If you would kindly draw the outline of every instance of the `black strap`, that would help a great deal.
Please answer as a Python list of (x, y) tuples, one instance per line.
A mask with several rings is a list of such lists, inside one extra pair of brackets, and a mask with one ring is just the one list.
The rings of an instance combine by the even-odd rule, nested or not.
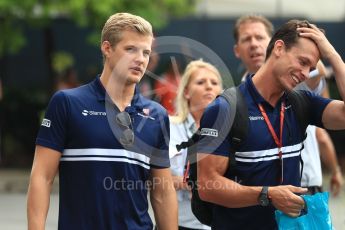
[(233, 122), (230, 131), (231, 143), (231, 147), (229, 156), (230, 160), (229, 165), (229, 169), (228, 171), (229, 175), (236, 175), (236, 164), (235, 153), (240, 147), (246, 138), (248, 130), (248, 112), (247, 105), (243, 96), (238, 86), (234, 88), (230, 88), (224, 91), (222, 95), (234, 109), (233, 105), (236, 104), (236, 110), (231, 109), (231, 117), (233, 117)]
[(301, 135), (303, 138), (304, 141), (306, 137), (306, 129), (308, 126), (310, 122), (310, 111), (311, 113), (310, 106), (310, 100), (305, 93), (301, 90), (291, 90), (287, 95), (290, 102), (291, 102), (292, 108), (297, 117), (297, 119), (300, 125), (301, 129)]
[(239, 148), (242, 143), (246, 138), (248, 130), (248, 112), (247, 105), (243, 96), (238, 86), (235, 89), (235, 97), (233, 94), (234, 92), (232, 92), (227, 90), (220, 96), (223, 96), (232, 106), (236, 101), (236, 110), (234, 114), (234, 121), (231, 128), (230, 133), (231, 140), (232, 146), (232, 152), (236, 152)]
[[(301, 168), (300, 173), (300, 181), (302, 181), (303, 172), (304, 168), (304, 162), (302, 156), (302, 154), (299, 155)], [(304, 148), (304, 143), (302, 143), (302, 147), (301, 152)]]
[(187, 140), (189, 141), (181, 142), (181, 143), (176, 145), (177, 150), (178, 152), (183, 149), (187, 148), (194, 145), (199, 139), (200, 137), (200, 132), (198, 129), (192, 136), (192, 137)]
[[(290, 100), (292, 107), (293, 110), (296, 115), (298, 121), (301, 129), (300, 129), (302, 140), (303, 141), (307, 138), (307, 134), (306, 130), (309, 124), (310, 120), (310, 100), (304, 92), (300, 90), (293, 90), (288, 93), (288, 99)], [(304, 163), (301, 154), (300, 155), (300, 163), (301, 167), (300, 178), (301, 180), (302, 178), (304, 167)], [(302, 151), (304, 148), (304, 143), (302, 143)]]

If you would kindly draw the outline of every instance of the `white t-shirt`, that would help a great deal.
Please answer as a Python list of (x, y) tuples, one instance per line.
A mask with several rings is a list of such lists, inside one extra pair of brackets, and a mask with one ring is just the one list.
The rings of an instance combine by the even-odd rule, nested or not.
[(302, 176), (301, 185), (302, 187), (315, 186), (321, 186), (322, 184), (322, 174), (319, 149), (316, 137), (316, 127), (311, 125), (310, 124), (307, 128), (307, 137), (304, 143), (304, 148), (301, 153), (302, 159), (304, 163)]
[[(182, 123), (176, 123), (170, 122), (170, 135), (169, 154), (171, 167), (171, 171), (174, 176), (183, 176), (186, 161), (187, 153), (187, 149), (182, 149), (179, 153), (176, 148), (176, 145), (188, 140), (196, 130), (195, 122), (190, 113), (186, 120)], [(211, 228), (200, 223), (196, 218), (192, 212), (191, 207), (191, 195), (190, 191), (184, 190), (177, 190), (178, 208), (178, 220), (179, 226), (195, 229), (209, 229)]]
[[(308, 136), (304, 142), (304, 148), (301, 153), (302, 159), (304, 163), (302, 175), (301, 186), (303, 187), (318, 186), (322, 186), (322, 171), (320, 159), (320, 153), (318, 144), (316, 136), (316, 127), (309, 125), (306, 131)], [(325, 87), (326, 86), (326, 82), (324, 78), (322, 78), (318, 86), (313, 90), (308, 87), (304, 82), (298, 85), (295, 89), (303, 90), (307, 90), (316, 94), (320, 95)]]

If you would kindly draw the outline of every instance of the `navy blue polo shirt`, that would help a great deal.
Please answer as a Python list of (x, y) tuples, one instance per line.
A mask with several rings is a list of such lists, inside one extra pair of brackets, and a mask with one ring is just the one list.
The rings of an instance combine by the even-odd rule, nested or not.
[[(285, 114), (283, 132), (283, 185), (289, 185), (300, 186), (300, 154), (303, 147), (303, 139), (299, 124), (293, 111), (292, 106), (285, 93), (274, 108), (259, 94), (254, 85), (251, 77), (248, 77), (245, 83), (239, 86), (247, 104), (248, 110), (248, 120), (249, 118), (247, 137), (240, 149), (236, 153), (230, 152), (229, 129), (223, 128), (229, 125), (229, 117), (230, 111), (233, 107), (222, 97), (218, 97), (213, 103), (209, 105), (204, 114), (201, 121), (201, 130), (202, 138), (198, 145), (198, 152), (224, 156), (228, 157), (231, 154), (235, 154), (236, 164), (236, 178), (232, 178), (227, 172), (225, 176), (243, 185), (250, 186), (274, 186), (279, 185), (279, 177), (281, 170), (278, 154), (278, 148), (257, 105), (258, 103), (262, 104), (276, 133), (279, 137), (281, 100), (285, 100)], [(274, 217), (274, 207), (270, 206), (268, 207), (254, 206), (242, 208), (228, 208), (218, 205), (214, 207), (212, 229), (277, 229)], [(314, 94), (304, 91), (304, 92), (310, 99), (312, 111), (311, 113), (310, 124), (322, 127), (322, 112), (331, 99), (322, 98)]]
[(148, 213), (147, 184), (151, 168), (170, 168), (168, 151), (169, 137), (169, 120), (165, 109), (157, 103), (149, 100), (140, 95), (136, 89), (134, 98), (125, 110), (130, 115), (131, 121), (130, 127), (134, 133), (134, 144), (130, 146), (122, 146), (118, 140), (122, 137), (126, 128), (117, 123), (115, 117), (119, 112), (118, 108), (112, 103), (100, 81), (98, 76), (92, 83), (76, 88), (57, 92), (50, 101), (35, 144), (50, 148), (62, 152), (59, 167), (60, 191), (59, 218), (59, 229), (88, 229), (92, 230), (99, 229), (152, 229), (153, 225)]

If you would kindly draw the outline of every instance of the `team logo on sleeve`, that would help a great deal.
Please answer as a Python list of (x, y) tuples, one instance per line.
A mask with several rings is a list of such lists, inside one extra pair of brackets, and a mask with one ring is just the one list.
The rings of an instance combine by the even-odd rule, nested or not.
[(209, 136), (218, 137), (218, 130), (214, 129), (206, 128), (202, 128), (200, 134), (201, 135), (205, 136)]
[(150, 112), (150, 109), (149, 108), (145, 108), (144, 107), (143, 112), (146, 116), (149, 116)]
[(48, 127), (48, 129), (51, 125), (51, 121), (48, 119), (43, 119), (41, 125), (42, 126)]

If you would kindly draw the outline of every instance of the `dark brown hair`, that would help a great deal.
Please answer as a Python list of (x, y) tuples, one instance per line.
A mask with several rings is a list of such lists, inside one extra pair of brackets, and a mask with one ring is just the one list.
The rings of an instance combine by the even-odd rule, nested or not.
[[(311, 27), (310, 23), (306, 20), (290, 20), (278, 29), (274, 34), (270, 41), (266, 51), (266, 60), (268, 59), (271, 54), (274, 47), (274, 45), (277, 40), (281, 40), (283, 41), (285, 45), (287, 50), (289, 50), (293, 45), (297, 43), (299, 36), (299, 32), (298, 34), (297, 28), (304, 27), (311, 28)], [(320, 29), (323, 33), (324, 33), (324, 29)]]

